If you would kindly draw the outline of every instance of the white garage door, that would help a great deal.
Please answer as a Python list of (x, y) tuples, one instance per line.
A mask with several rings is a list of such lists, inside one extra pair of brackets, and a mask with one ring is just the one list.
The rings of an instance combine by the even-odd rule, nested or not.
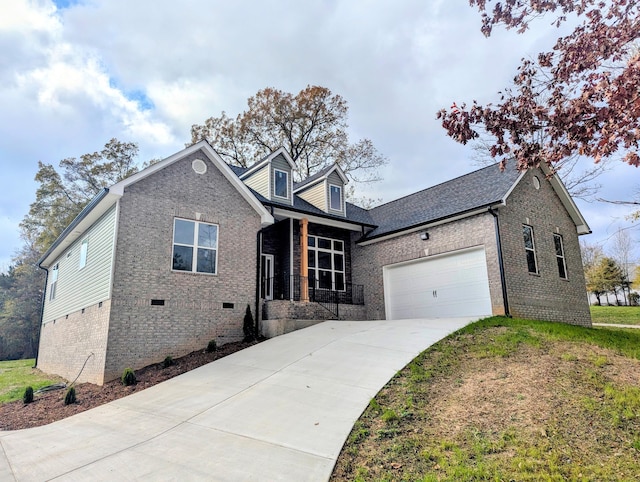
[(475, 248), (401, 264), (385, 266), (383, 272), (386, 314), (386, 319), (434, 318), (451, 317), (480, 316), (491, 315), (492, 311), (485, 254), (484, 248)]

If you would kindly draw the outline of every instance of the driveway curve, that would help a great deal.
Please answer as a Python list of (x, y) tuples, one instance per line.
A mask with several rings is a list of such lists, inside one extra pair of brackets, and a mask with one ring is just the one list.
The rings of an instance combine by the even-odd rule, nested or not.
[(380, 321), (329, 321), (269, 340), (132, 395), (46, 426), (11, 432), (0, 432), (0, 481), (220, 480), (239, 481), (257, 480), (324, 481), (328, 479), (342, 447), (353, 425), (372, 398), (394, 374), (424, 349), (474, 320), (470, 318)]

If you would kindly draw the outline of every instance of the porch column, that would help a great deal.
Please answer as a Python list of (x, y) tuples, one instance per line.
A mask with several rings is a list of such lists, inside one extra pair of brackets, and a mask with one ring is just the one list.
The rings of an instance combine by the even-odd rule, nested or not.
[(308, 218), (304, 218), (300, 220), (301, 257), (300, 268), (300, 301), (309, 301), (308, 290)]

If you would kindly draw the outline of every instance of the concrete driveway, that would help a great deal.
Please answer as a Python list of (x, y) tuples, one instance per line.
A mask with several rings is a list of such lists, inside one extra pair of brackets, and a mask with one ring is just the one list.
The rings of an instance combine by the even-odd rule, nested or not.
[(323, 481), (328, 479), (344, 442), (352, 427), (371, 399), (392, 376), (424, 349), (473, 320), (453, 319), (382, 321), (330, 321), (272, 339), (127, 397), (46, 426), (13, 432), (0, 432), (0, 481), (33, 481), (52, 480), (96, 481), (111, 480), (258, 480)]

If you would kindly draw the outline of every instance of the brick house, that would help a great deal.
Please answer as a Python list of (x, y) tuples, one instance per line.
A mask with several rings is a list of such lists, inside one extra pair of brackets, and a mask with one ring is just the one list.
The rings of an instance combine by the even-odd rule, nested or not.
[(120, 376), (125, 367), (137, 368), (201, 348), (214, 338), (221, 344), (242, 339), (244, 314), (248, 305), (267, 336), (322, 319), (396, 319), (422, 317), (452, 317), (503, 314), (591, 326), (578, 237), (591, 231), (560, 181), (540, 170), (502, 172), (494, 165), (366, 211), (345, 201), (346, 176), (336, 164), (299, 183), (293, 183), (293, 162), (282, 148), (247, 169), (227, 165), (204, 140), (102, 191), (59, 237), (39, 262), (48, 271), (37, 367), (73, 380), (83, 368), (79, 380), (100, 384)]

